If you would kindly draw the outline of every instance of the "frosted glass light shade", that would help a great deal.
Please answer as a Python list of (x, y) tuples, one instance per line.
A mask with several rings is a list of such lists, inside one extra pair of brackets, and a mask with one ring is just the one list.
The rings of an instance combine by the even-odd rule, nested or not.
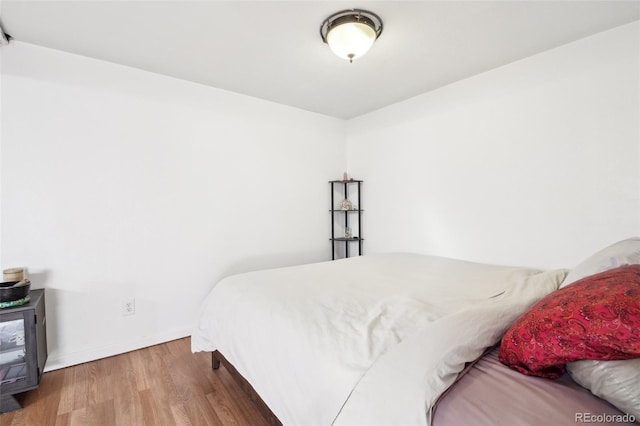
[(323, 41), (328, 44), (331, 50), (338, 56), (351, 62), (366, 53), (381, 34), (383, 29), (383, 23), (379, 16), (372, 12), (359, 9), (348, 9), (333, 14), (324, 20), (320, 28), (320, 34)]
[(327, 35), (327, 42), (331, 50), (338, 56), (344, 59), (351, 61), (355, 58), (362, 56), (370, 49), (377, 37), (377, 34), (371, 26), (358, 22), (349, 22), (331, 28)]

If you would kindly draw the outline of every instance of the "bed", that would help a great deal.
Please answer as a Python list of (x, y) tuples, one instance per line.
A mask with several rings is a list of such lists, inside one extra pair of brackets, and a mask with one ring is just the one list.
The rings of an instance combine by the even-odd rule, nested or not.
[[(473, 397), (460, 392), (465, 388), (475, 392), (494, 379), (472, 380), (492, 365), (512, 374), (513, 383), (543, 380), (565, 388), (558, 393), (574, 399), (570, 409), (598, 410), (602, 414), (621, 416), (627, 414), (589, 392), (567, 377), (555, 382), (526, 376), (490, 360), (499, 355), (488, 349), (496, 345), (521, 315), (559, 288), (567, 275), (567, 270), (541, 271), (535, 269), (482, 264), (433, 256), (403, 253), (370, 255), (328, 262), (233, 275), (219, 282), (204, 301), (192, 337), (192, 351), (212, 351), (215, 369), (221, 361), (242, 380), (246, 388), (262, 400), (276, 423), (305, 425), (406, 424), (442, 426), (460, 424), (463, 411), (457, 403)], [(462, 403), (470, 411), (465, 424), (500, 424), (499, 407), (491, 408), (487, 402), (480, 405), (481, 411), (494, 412), (493, 417), (480, 417), (472, 404)], [(537, 424), (549, 418), (544, 411), (536, 410), (538, 419), (527, 417), (523, 424)], [(576, 424), (572, 413), (566, 424)], [(505, 389), (514, 385), (503, 378)]]

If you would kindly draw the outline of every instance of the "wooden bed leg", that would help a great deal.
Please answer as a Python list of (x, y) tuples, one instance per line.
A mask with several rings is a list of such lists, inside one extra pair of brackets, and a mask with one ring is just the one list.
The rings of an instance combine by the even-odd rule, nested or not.
[(242, 392), (246, 394), (265, 420), (267, 420), (268, 425), (275, 426), (283, 426), (282, 423), (266, 404), (250, 384), (225, 357), (223, 354), (216, 350), (212, 354), (212, 368), (215, 370), (219, 368), (221, 363), (222, 363), (229, 374), (240, 388)]
[(220, 359), (215, 355), (219, 352), (215, 351), (213, 352), (212, 353), (212, 369), (215, 370), (219, 369), (220, 365)]

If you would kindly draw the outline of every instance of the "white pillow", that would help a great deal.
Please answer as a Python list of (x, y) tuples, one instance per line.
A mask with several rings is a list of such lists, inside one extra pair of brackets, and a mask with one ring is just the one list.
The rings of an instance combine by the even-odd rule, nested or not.
[[(582, 386), (590, 390), (594, 394), (606, 400), (623, 412), (634, 416), (640, 420), (640, 358), (628, 360), (618, 361), (595, 361), (589, 360), (579, 361), (567, 364), (567, 370), (573, 379)], [(627, 264), (640, 264), (640, 238), (635, 237), (618, 242), (592, 255), (570, 271), (560, 287), (562, 288), (582, 278)]]
[(574, 362), (567, 365), (568, 372), (575, 381), (582, 386), (590, 389), (592, 393), (609, 402), (623, 412), (634, 416), (636, 420), (640, 420), (640, 358), (620, 361), (597, 361), (587, 360)]
[(582, 278), (624, 265), (633, 264), (640, 264), (640, 238), (636, 237), (620, 241), (607, 247), (591, 256), (571, 270), (561, 285), (560, 289)]

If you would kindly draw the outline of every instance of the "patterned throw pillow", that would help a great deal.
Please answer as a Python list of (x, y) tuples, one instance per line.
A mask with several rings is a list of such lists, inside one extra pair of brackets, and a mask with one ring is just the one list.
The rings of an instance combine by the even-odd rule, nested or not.
[(640, 265), (627, 265), (583, 278), (547, 296), (522, 315), (505, 334), (501, 342), (500, 360), (506, 365), (528, 375), (552, 378), (560, 376), (565, 370), (565, 364), (579, 360), (621, 360), (640, 357)]

